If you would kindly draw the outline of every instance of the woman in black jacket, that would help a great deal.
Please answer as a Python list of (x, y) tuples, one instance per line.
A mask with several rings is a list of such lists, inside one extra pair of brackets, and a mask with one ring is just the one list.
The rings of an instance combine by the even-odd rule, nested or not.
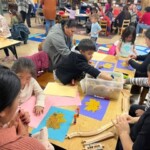
[(122, 27), (123, 21), (124, 20), (130, 20), (131, 18), (131, 16), (128, 10), (128, 7), (126, 6), (124, 6), (122, 11), (116, 18), (114, 22), (114, 28), (116, 33), (118, 28), (118, 27)]

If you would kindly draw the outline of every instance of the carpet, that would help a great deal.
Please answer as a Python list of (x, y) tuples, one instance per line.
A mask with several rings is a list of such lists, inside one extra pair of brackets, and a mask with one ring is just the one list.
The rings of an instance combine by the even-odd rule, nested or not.
[[(86, 29), (83, 27), (77, 27), (77, 31), (76, 29), (75, 34), (80, 35), (90, 36), (89, 37), (91, 36), (87, 33), (86, 34)], [(100, 33), (99, 36), (99, 38), (111, 39), (115, 36), (113, 35), (112, 34), (107, 36), (102, 33)]]
[[(109, 49), (113, 44), (112, 43), (108, 44), (102, 44), (96, 43), (97, 49), (98, 47), (98, 52), (101, 53), (108, 54)], [(150, 53), (150, 49), (147, 47), (139, 45), (136, 45), (135, 47), (138, 55), (144, 55), (148, 53), (149, 51)], [(80, 40), (76, 40), (76, 44), (79, 44)]]
[(37, 34), (31, 34), (28, 39), (29, 40), (37, 42), (41, 42), (46, 38), (45, 34), (35, 33)]

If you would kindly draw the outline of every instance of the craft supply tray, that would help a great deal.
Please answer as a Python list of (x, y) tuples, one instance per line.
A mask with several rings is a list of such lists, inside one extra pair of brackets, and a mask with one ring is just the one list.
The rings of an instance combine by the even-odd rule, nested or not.
[(114, 79), (111, 81), (109, 81), (97, 78), (97, 79), (94, 78), (87, 74), (85, 78), (80, 82), (81, 86), (83, 92), (88, 95), (92, 95), (106, 98), (111, 99), (118, 99), (120, 95), (121, 91), (123, 88), (123, 75), (122, 73), (114, 72), (107, 72), (108, 74), (113, 75)]

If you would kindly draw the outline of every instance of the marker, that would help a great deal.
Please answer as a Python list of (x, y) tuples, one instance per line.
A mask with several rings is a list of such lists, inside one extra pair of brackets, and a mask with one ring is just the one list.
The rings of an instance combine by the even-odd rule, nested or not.
[(77, 117), (79, 117), (80, 108), (78, 106), (77, 111)]
[(77, 114), (74, 115), (74, 120), (73, 124), (76, 124), (77, 120)]

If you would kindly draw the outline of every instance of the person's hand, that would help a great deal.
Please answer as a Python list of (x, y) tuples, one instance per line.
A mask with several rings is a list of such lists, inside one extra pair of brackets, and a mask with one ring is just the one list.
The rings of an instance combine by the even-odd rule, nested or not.
[(115, 59), (119, 59), (119, 53), (116, 53), (115, 57), (117, 58)]
[(39, 106), (35, 106), (33, 111), (37, 117), (38, 116), (42, 114), (43, 114), (44, 111), (44, 107)]
[(124, 116), (119, 116), (116, 118), (116, 122), (113, 122), (113, 123), (116, 128), (118, 132), (118, 135), (121, 136), (123, 134), (130, 134), (130, 129), (129, 124), (126, 117)]
[(125, 63), (126, 63), (128, 67), (129, 63), (129, 60), (132, 59), (128, 57), (128, 58), (125, 59)]
[(124, 117), (127, 121), (128, 123), (133, 124), (135, 123), (135, 117), (133, 117), (127, 114), (122, 114), (121, 117)]
[(28, 125), (26, 124), (27, 125), (23, 124), (23, 123), (20, 118), (18, 121), (17, 132), (17, 134), (21, 136), (28, 136), (29, 135), (28, 130)]
[(89, 61), (89, 64), (94, 67), (95, 65), (95, 63), (91, 61)]
[(139, 117), (143, 115), (145, 111), (141, 109), (137, 109), (135, 112), (136, 116)]
[(132, 59), (137, 59), (137, 56), (132, 54), (132, 55), (129, 56), (131, 60)]
[(24, 112), (24, 110), (19, 110), (18, 115), (19, 113), (19, 117), (22, 122), (22, 123), (26, 125), (30, 123), (30, 116), (28, 112)]
[(99, 78), (106, 80), (110, 80), (110, 81), (114, 79), (110, 76), (112, 75), (109, 75), (103, 72), (101, 72), (99, 76)]

